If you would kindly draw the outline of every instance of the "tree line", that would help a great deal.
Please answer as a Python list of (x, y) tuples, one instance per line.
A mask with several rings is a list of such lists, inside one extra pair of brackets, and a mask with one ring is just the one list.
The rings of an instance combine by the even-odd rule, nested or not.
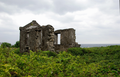
[(9, 43), (5, 42), (2, 43), (0, 47), (3, 48), (8, 47), (12, 47), (19, 48), (20, 46), (20, 41), (15, 41), (17, 42), (13, 45)]

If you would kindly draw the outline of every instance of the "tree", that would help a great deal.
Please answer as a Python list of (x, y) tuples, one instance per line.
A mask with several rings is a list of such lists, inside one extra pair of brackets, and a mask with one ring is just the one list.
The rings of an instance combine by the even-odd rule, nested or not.
[(20, 46), (20, 41), (16, 41), (15, 45), (14, 46), (14, 47), (19, 48)]
[(6, 42), (4, 42), (1, 44), (1, 48), (10, 47), (11, 47), (11, 44)]

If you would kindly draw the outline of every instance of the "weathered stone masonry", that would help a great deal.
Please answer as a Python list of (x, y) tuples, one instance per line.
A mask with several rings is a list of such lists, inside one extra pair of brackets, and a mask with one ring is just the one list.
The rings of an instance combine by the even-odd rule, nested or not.
[[(51, 25), (41, 26), (34, 20), (33, 21), (23, 27), (18, 28), (20, 29), (20, 52), (29, 52), (29, 50), (36, 51), (42, 50), (43, 51), (47, 51), (47, 50), (55, 52), (56, 50), (56, 52), (63, 51), (71, 47), (80, 47), (80, 45), (79, 44), (75, 42), (76, 37), (75, 36), (75, 30), (73, 28), (61, 30), (58, 30), (54, 31), (54, 29)], [(58, 43), (58, 34), (61, 34), (60, 43), (59, 45)]]

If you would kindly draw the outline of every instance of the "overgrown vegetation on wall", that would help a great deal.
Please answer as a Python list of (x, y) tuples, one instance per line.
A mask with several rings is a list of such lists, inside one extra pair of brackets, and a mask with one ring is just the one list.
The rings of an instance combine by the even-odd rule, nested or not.
[(68, 51), (61, 52), (58, 54), (48, 51), (34, 52), (30, 51), (30, 53), (23, 53), (23, 54), (19, 52), (19, 48), (0, 48), (0, 77), (25, 77), (23, 76), (30, 77), (112, 77), (112, 76), (116, 77), (120, 76), (120, 46), (116, 46), (101, 47), (85, 48), (69, 48)]

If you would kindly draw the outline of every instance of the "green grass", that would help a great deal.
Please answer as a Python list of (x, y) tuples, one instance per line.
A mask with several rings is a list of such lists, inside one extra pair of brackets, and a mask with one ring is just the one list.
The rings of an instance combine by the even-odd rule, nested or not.
[(19, 52), (19, 48), (0, 48), (0, 77), (120, 77), (120, 46), (116, 46), (101, 47), (83, 48), (69, 48), (67, 51), (61, 52), (58, 54), (48, 51), (34, 52), (30, 51), (30, 53), (23, 53), (23, 54)]

